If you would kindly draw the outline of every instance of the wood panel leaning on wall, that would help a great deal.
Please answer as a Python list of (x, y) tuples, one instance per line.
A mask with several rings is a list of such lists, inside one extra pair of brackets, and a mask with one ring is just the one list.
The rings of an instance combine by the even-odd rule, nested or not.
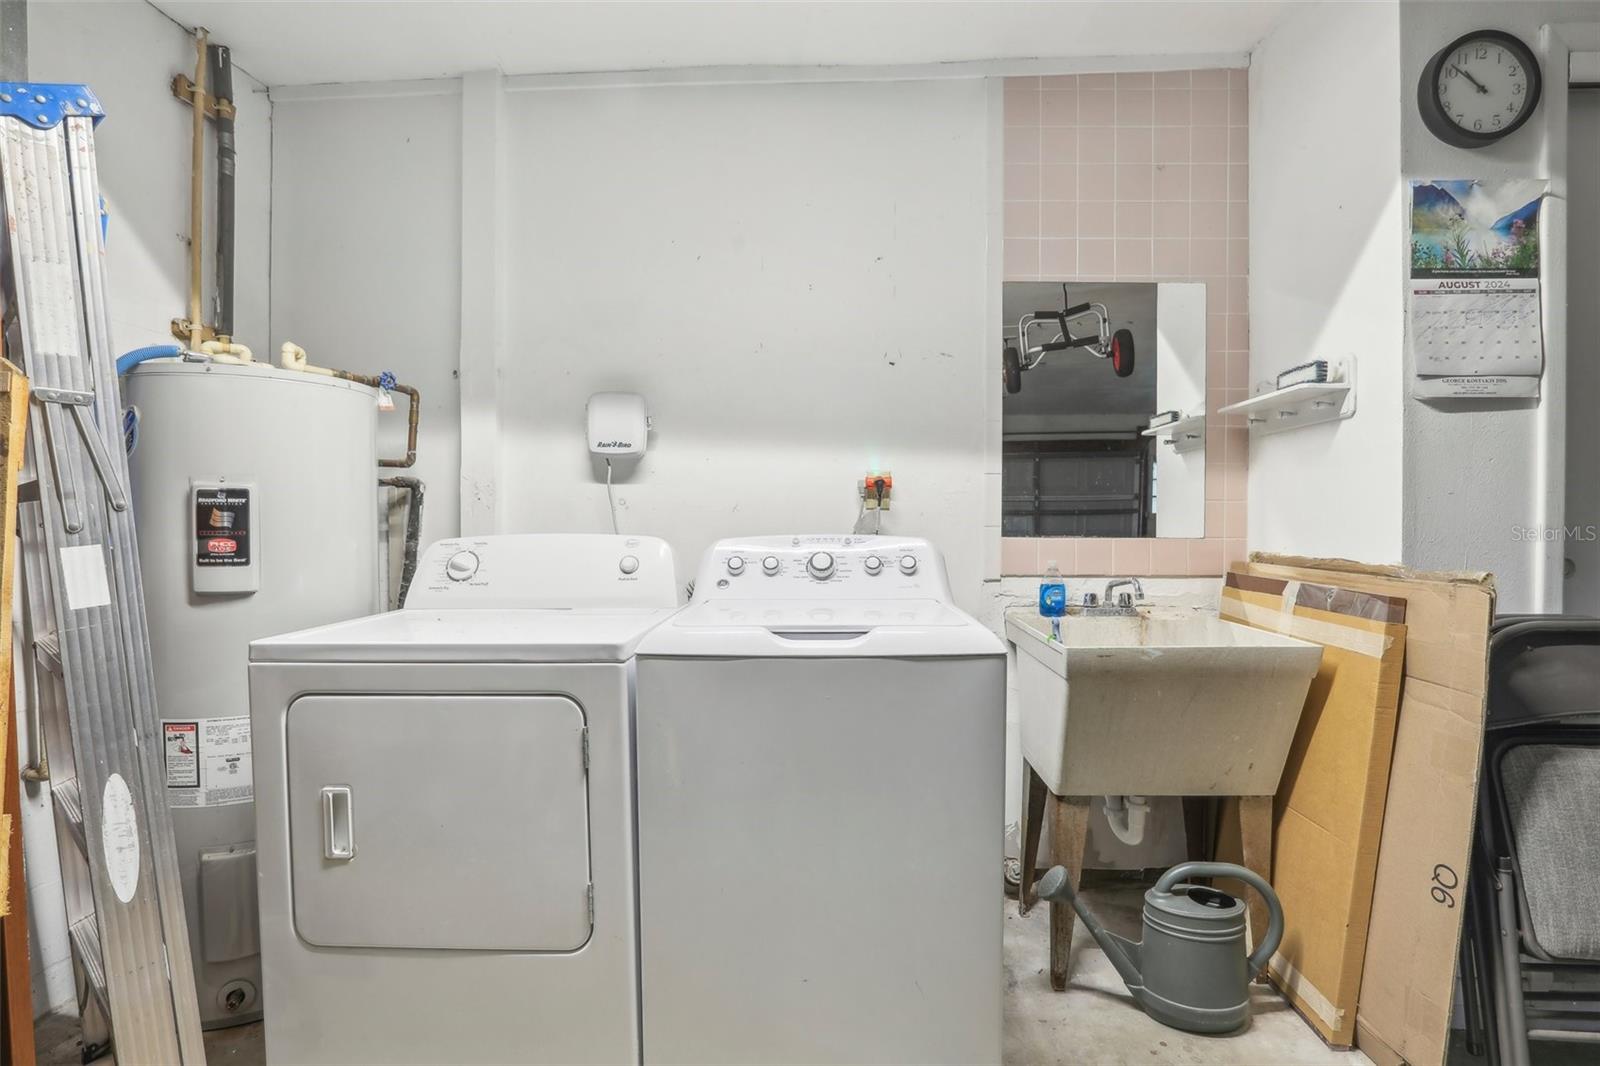
[(14, 567), (16, 554), (17, 483), (23, 455), (27, 419), (28, 381), (13, 364), (0, 358), (0, 766), (5, 776), (0, 793), (0, 1066), (33, 1063), (34, 1057), (25, 882), (23, 877), (18, 762), (15, 739), (12, 661), (12, 615)]

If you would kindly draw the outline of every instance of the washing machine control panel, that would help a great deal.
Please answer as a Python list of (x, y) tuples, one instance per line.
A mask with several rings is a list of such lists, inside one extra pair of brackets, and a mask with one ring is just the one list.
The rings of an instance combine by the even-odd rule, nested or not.
[(437, 542), (421, 554), (404, 607), (408, 609), (473, 608), (659, 608), (676, 606), (678, 588), (670, 546), (657, 538), (591, 534), (523, 534), (454, 538)]
[(724, 540), (714, 545), (704, 560), (695, 588), (695, 599), (723, 598), (742, 599), (951, 599), (942, 557), (927, 540), (879, 535), (801, 535)]

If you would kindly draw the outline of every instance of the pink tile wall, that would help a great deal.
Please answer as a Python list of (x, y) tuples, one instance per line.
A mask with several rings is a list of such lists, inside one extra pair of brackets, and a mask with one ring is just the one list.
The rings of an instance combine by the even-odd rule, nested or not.
[(1247, 72), (1239, 69), (1009, 78), (1005, 84), (1004, 278), (1008, 281), (1065, 280), (1194, 281), (1207, 284), (1207, 437), (1205, 538), (1195, 539), (1004, 538), (1000, 557), (1004, 575), (1036, 575), (1054, 562), (1063, 573), (1214, 576), (1245, 555), (1247, 429), (1237, 415), (1220, 421), (1214, 410), (1248, 396)]

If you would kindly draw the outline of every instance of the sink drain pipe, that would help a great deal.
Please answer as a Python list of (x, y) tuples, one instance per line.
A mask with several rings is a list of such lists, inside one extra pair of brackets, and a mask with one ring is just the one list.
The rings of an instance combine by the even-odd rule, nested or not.
[(1144, 839), (1147, 820), (1150, 808), (1146, 797), (1138, 795), (1106, 795), (1104, 799), (1104, 812), (1111, 830), (1118, 840), (1129, 846), (1139, 845)]

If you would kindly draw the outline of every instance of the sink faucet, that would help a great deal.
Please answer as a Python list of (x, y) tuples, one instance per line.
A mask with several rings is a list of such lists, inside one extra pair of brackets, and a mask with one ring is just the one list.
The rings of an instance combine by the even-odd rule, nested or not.
[(1113, 590), (1123, 586), (1132, 586), (1132, 595), (1129, 599), (1129, 604), (1134, 600), (1142, 601), (1145, 597), (1143, 592), (1142, 585), (1137, 577), (1110, 580), (1106, 585), (1103, 598), (1105, 603), (1109, 605), (1114, 604), (1123, 605), (1113, 597)]

